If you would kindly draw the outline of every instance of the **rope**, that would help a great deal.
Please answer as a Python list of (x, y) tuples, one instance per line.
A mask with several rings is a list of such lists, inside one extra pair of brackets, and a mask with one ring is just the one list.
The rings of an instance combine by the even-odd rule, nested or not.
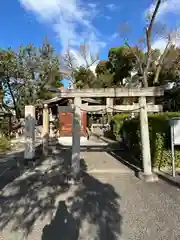
[(79, 105), (75, 105), (74, 104), (73, 109), (78, 108), (82, 111), (90, 112), (94, 113), (92, 112), (96, 112), (107, 113), (108, 111), (108, 109), (112, 109), (112, 111), (114, 111), (118, 113), (124, 112), (126, 113), (131, 112), (129, 113), (134, 112), (135, 112), (145, 107), (139, 107), (135, 109), (127, 110), (116, 109), (115, 107), (106, 107), (101, 109), (95, 110), (91, 109), (93, 110), (90, 110), (84, 109), (78, 106)]
[(76, 106), (74, 107), (80, 108), (81, 111), (94, 112), (102, 112), (102, 111), (106, 113), (109, 112), (106, 110), (111, 109), (114, 111), (119, 112), (133, 112), (141, 109), (144, 107), (140, 107), (135, 109), (128, 110), (118, 109), (111, 107), (107, 107), (97, 110), (90, 110), (86, 111), (88, 110), (82, 108), (78, 106)]

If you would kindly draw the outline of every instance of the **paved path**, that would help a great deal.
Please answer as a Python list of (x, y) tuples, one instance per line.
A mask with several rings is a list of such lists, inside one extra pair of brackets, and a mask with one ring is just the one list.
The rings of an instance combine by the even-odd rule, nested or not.
[(102, 152), (98, 151), (94, 152), (95, 151), (92, 151), (88, 152), (81, 152), (81, 158), (85, 160), (84, 161), (86, 165), (87, 171), (88, 173), (93, 175), (94, 176), (98, 174), (129, 174), (134, 175), (134, 172), (108, 153), (103, 151)]
[[(118, 160), (115, 154), (111, 153), (116, 150), (120, 151), (121, 147), (120, 144), (112, 142), (108, 143), (97, 138), (92, 136), (89, 141), (85, 138), (81, 138), (81, 158), (85, 164), (86, 170), (89, 174), (94, 174), (92, 175), (101, 174), (134, 174), (134, 172), (127, 167)], [(67, 147), (72, 145), (72, 138), (68, 137), (67, 138), (63, 137), (65, 138), (59, 138), (58, 141), (61, 144), (67, 149)]]
[[(111, 173), (97, 174), (89, 173), (85, 173), (82, 183), (77, 186), (69, 186), (65, 181), (68, 170), (68, 164), (71, 154), (69, 149), (62, 149), (58, 148), (57, 151), (52, 152), (48, 158), (41, 163), (25, 172), (3, 188), (0, 193), (0, 240), (107, 240), (150, 240), (154, 239), (159, 240), (176, 240), (180, 239), (180, 190), (160, 180), (158, 183), (145, 183), (131, 174)], [(83, 152), (85, 161), (98, 163), (102, 157), (104, 165), (108, 164), (105, 160), (107, 157), (104, 152)], [(110, 162), (113, 159), (108, 158)]]

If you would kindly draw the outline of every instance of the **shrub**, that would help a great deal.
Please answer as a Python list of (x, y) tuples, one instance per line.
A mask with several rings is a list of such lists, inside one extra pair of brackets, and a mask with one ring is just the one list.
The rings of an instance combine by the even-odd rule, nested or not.
[[(150, 142), (151, 152), (152, 166), (160, 168), (161, 167), (166, 167), (171, 165), (171, 161), (170, 138), (170, 130), (169, 123), (168, 119), (174, 117), (180, 117), (180, 113), (177, 112), (173, 113), (165, 112), (167, 113), (162, 113), (152, 114), (148, 116), (149, 124), (149, 130)], [(135, 118), (137, 119), (126, 120), (123, 125), (122, 129), (126, 136), (125, 140), (128, 145), (131, 149), (136, 157), (141, 160), (142, 159), (141, 152), (141, 148), (140, 127), (140, 123), (139, 118)], [(175, 151), (175, 157), (176, 167), (180, 167), (180, 163), (179, 159), (180, 155), (180, 149), (176, 148)]]
[(2, 119), (0, 119), (0, 131), (2, 135), (4, 135), (8, 136), (9, 134), (9, 129), (10, 131), (9, 126), (9, 120), (6, 118)]
[(109, 117), (110, 129), (104, 132), (104, 136), (111, 139), (116, 140), (118, 140), (121, 136), (122, 138), (121, 133), (121, 129), (123, 125), (124, 120), (127, 118), (128, 118), (128, 114), (117, 114), (113, 116), (108, 115), (110, 116)]
[(134, 119), (129, 119), (125, 121), (124, 122), (122, 128), (123, 135), (123, 139), (128, 147), (133, 151), (133, 153), (137, 159), (140, 159), (141, 161), (141, 153), (140, 130), (140, 122), (138, 118)]
[(11, 146), (10, 139), (4, 136), (1, 136), (0, 139), (0, 153), (4, 153), (9, 150), (10, 150)]
[(118, 114), (113, 116), (111, 119), (111, 120), (113, 123), (113, 127), (112, 131), (113, 133), (116, 137), (117, 138), (120, 134), (121, 136), (121, 129), (123, 125), (124, 120), (127, 118), (128, 118), (128, 114), (125, 114), (121, 113), (123, 114)]

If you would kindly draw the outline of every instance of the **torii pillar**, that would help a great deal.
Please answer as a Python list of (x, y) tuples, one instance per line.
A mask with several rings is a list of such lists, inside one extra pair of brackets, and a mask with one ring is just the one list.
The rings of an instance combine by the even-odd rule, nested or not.
[(81, 97), (75, 97), (74, 100), (74, 106), (73, 121), (72, 138), (72, 158), (71, 160), (72, 174), (75, 179), (79, 174), (80, 172), (80, 145), (81, 127), (81, 101), (82, 103)]
[(152, 172), (151, 157), (150, 145), (149, 132), (148, 120), (147, 109), (146, 98), (145, 96), (141, 96), (139, 99), (140, 111), (140, 122), (141, 140), (142, 153), (143, 167), (143, 176), (146, 182), (153, 182), (158, 180), (158, 179), (157, 175)]

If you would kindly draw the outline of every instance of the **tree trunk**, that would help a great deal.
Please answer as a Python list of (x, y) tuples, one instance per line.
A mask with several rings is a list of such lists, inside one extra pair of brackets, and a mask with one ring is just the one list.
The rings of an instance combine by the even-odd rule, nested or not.
[(7, 78), (6, 81), (7, 85), (11, 95), (14, 107), (15, 113), (16, 113), (16, 117), (19, 121), (20, 117), (19, 110), (16, 104), (16, 101), (12, 90), (9, 82), (9, 78)]
[(161, 65), (158, 65), (154, 79), (153, 84), (154, 84), (158, 83), (160, 73), (162, 68)]

